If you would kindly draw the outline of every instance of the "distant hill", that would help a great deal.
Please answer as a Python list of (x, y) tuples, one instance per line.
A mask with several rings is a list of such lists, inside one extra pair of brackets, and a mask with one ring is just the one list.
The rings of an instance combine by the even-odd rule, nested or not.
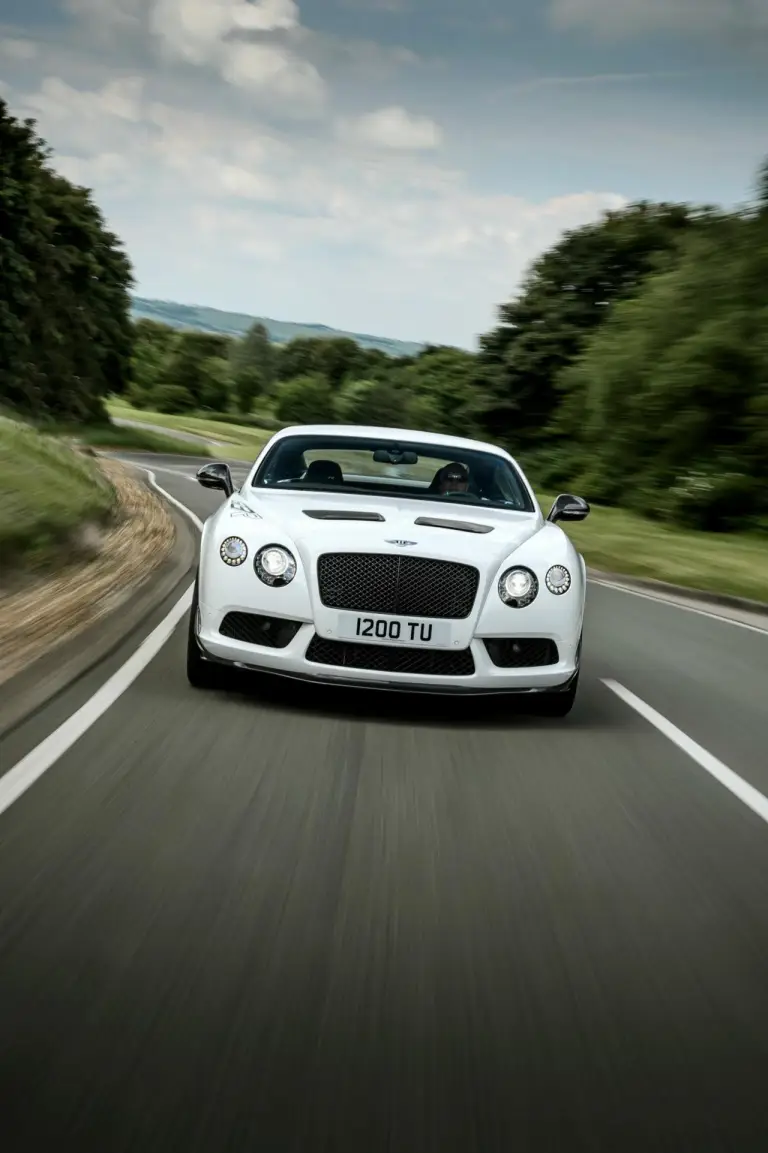
[(132, 312), (134, 318), (154, 320), (178, 329), (203, 331), (238, 337), (242, 336), (256, 319), (264, 324), (272, 341), (280, 345), (299, 337), (331, 338), (346, 337), (353, 339), (363, 348), (379, 350), (394, 357), (418, 354), (423, 345), (364, 334), (342, 331), (322, 325), (293, 323), (229, 312), (203, 306), (185, 305), (170, 301), (133, 297)]

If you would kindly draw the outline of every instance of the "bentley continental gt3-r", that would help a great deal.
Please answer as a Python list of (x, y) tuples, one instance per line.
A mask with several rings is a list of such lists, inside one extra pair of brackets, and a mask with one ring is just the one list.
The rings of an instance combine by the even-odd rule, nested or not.
[(196, 475), (201, 486), (224, 491), (225, 502), (205, 521), (189, 622), (187, 676), (193, 687), (214, 687), (223, 666), (336, 685), (445, 694), (520, 694), (536, 699), (536, 707), (559, 717), (568, 714), (575, 700), (579, 680), (586, 587), (585, 561), (559, 523), (584, 520), (590, 508), (582, 498), (562, 493), (545, 518), (523, 470), (505, 450), (485, 442), (397, 428), (311, 425), (286, 428), (271, 437), (237, 491), (226, 463), (207, 463)]

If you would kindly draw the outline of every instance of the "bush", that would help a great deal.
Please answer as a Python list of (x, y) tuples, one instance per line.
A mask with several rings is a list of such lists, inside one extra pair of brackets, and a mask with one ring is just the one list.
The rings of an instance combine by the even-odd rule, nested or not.
[(290, 424), (326, 423), (333, 420), (333, 395), (330, 385), (324, 377), (316, 375), (293, 378), (280, 386), (277, 398), (276, 411), (279, 419)]
[(383, 426), (400, 426), (404, 420), (405, 398), (395, 386), (385, 381), (358, 380), (350, 382), (343, 387), (335, 398), (334, 410), (337, 419), (343, 423)]
[(155, 387), (149, 397), (150, 401), (149, 408), (162, 413), (171, 414), (189, 413), (194, 406), (188, 390), (182, 386), (170, 384), (163, 384)]

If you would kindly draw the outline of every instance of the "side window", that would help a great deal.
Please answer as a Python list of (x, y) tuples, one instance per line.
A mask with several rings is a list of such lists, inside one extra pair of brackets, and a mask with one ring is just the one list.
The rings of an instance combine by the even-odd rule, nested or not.
[(510, 468), (500, 463), (494, 470), (493, 479), (493, 486), (498, 492), (500, 499), (514, 505), (514, 507), (522, 509), (524, 505), (520, 488)]

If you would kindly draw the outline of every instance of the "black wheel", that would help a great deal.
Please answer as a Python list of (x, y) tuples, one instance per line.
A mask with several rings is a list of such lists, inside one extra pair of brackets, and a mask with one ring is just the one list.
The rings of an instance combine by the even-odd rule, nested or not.
[(186, 668), (188, 682), (194, 687), (200, 689), (209, 689), (217, 686), (219, 679), (219, 670), (215, 664), (206, 661), (202, 658), (195, 634), (195, 623), (198, 607), (198, 588), (196, 580), (193, 595), (193, 599), (189, 617)]
[(538, 700), (541, 715), (552, 717), (564, 717), (570, 713), (575, 702), (578, 688), (579, 674), (577, 674), (566, 692), (542, 694)]

